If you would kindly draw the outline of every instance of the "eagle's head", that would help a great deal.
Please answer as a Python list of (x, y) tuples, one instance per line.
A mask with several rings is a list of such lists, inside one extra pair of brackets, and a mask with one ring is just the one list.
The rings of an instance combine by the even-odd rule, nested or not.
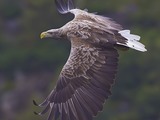
[(62, 36), (62, 32), (61, 29), (52, 29), (41, 33), (40, 36), (41, 39), (46, 38), (62, 38), (63, 34)]

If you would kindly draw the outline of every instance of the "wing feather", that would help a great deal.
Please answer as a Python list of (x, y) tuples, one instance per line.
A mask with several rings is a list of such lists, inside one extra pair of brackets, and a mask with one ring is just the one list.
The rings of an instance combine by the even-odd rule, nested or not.
[(58, 11), (62, 14), (68, 13), (70, 10), (74, 9), (74, 4), (72, 0), (55, 0), (56, 7)]
[(102, 110), (103, 109), (103, 105), (105, 101), (111, 94), (111, 87), (114, 82), (115, 76), (117, 70), (118, 54), (116, 49), (112, 48), (106, 49), (108, 48), (99, 48), (88, 46), (82, 45), (78, 47), (76, 47), (72, 45), (70, 56), (67, 62), (63, 68), (59, 77), (56, 87), (47, 98), (44, 103), (45, 103), (46, 107), (40, 114), (44, 114), (45, 113), (50, 109), (50, 113), (48, 119), (49, 120), (53, 118), (56, 120), (60, 117), (60, 120), (92, 120), (93, 116), (96, 116), (98, 112)]

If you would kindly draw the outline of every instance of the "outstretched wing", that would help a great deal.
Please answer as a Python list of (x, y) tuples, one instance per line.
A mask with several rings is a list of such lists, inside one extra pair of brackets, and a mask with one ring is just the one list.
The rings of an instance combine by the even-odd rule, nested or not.
[(83, 44), (78, 47), (72, 44), (71, 52), (69, 58), (67, 62), (63, 68), (59, 77), (56, 87), (42, 104), (38, 105), (45, 108), (45, 110), (38, 114), (41, 115), (45, 113), (49, 110), (50, 110), (48, 120), (53, 120), (51, 119), (57, 120), (60, 116), (60, 120), (92, 120), (92, 117), (97, 115), (97, 113), (103, 109), (103, 105), (106, 99), (111, 95), (111, 90), (110, 92), (111, 87), (114, 82), (115, 76), (117, 70), (118, 60), (118, 55), (117, 50), (111, 47), (112, 48), (99, 48), (84, 44)]

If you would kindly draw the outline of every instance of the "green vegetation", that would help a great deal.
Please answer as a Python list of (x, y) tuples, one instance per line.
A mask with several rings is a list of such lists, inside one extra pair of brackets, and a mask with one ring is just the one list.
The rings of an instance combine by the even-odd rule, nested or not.
[[(69, 42), (64, 40), (54, 40), (50, 39), (42, 40), (39, 37), (40, 33), (48, 29), (59, 27), (63, 25), (68, 21), (72, 19), (73, 15), (60, 15), (56, 10), (54, 4), (54, 0), (1, 0), (0, 3), (0, 75), (0, 117), (4, 120), (12, 119), (19, 120), (45, 119), (40, 117), (35, 116), (32, 111), (37, 110), (32, 104), (31, 100), (36, 98), (39, 102), (47, 96), (53, 87), (56, 79), (61, 68), (68, 56), (70, 48)], [(119, 0), (121, 1), (113, 0), (77, 0), (77, 6), (83, 9), (88, 8), (90, 12), (98, 12), (98, 13), (112, 18), (116, 21), (124, 26), (124, 27), (133, 30), (130, 32), (141, 35), (141, 42), (145, 44), (148, 51), (143, 53), (132, 50), (125, 52), (120, 52), (120, 57), (119, 68), (116, 83), (112, 89), (113, 94), (104, 106), (104, 111), (95, 120), (159, 120), (160, 118), (160, 56), (160, 8), (159, 10), (160, 0), (154, 0), (150, 1), (142, 0)], [(6, 97), (11, 95), (15, 99), (12, 105)], [(16, 97), (22, 94), (26, 95), (22, 97)], [(11, 106), (11, 109), (5, 106), (5, 104)]]

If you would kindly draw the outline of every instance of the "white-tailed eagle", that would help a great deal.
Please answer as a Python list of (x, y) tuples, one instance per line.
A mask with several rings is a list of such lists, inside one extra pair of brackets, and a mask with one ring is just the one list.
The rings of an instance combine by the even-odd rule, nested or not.
[(87, 11), (74, 8), (73, 0), (55, 0), (56, 6), (59, 12), (63, 14), (67, 13), (71, 13), (75, 15), (74, 19), (66, 24), (62, 27), (57, 29), (52, 29), (41, 33), (41, 38), (51, 37), (54, 38), (67, 38), (71, 43), (71, 50), (70, 55), (59, 76), (56, 86), (45, 100), (44, 102), (38, 105), (34, 100), (34, 104), (46, 108), (41, 112), (36, 114), (41, 115), (49, 111), (48, 120), (56, 120), (60, 118), (60, 120), (92, 120), (93, 116), (97, 115), (99, 111), (102, 111), (104, 102), (111, 94), (111, 88), (114, 82), (118, 64), (118, 53), (117, 49), (120, 48), (126, 49), (131, 48), (142, 52), (146, 51), (145, 46), (139, 42), (141, 36), (130, 34), (130, 30), (123, 30), (121, 26), (109, 18), (98, 15), (92, 13), (88, 13)]

